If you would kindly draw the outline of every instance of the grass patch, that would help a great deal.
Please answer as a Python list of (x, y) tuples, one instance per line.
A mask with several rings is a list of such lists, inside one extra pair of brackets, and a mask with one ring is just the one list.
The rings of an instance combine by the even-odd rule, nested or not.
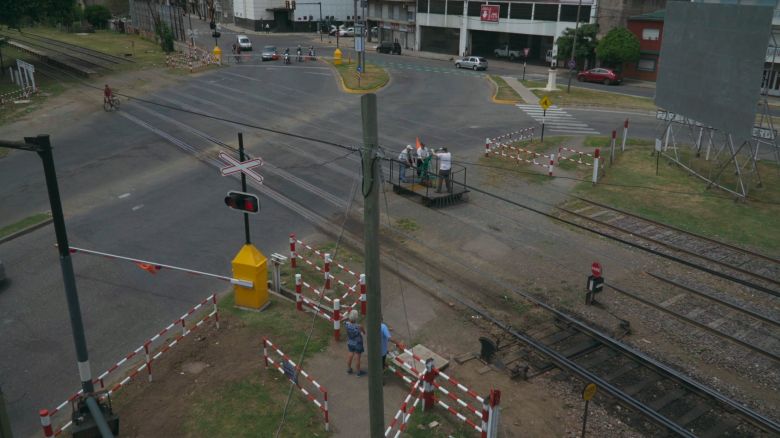
[(401, 229), (409, 232), (413, 232), (419, 229), (420, 227), (413, 219), (405, 218), (401, 218), (396, 221), (396, 225)]
[(0, 159), (4, 158), (6, 156), (10, 153), (10, 149), (8, 148), (0, 148)]
[[(279, 425), (290, 382), (275, 370), (270, 369), (235, 380), (226, 382), (207, 397), (201, 397), (187, 410), (188, 414), (184, 420), (186, 435), (208, 437), (217, 436), (248, 437), (271, 436)], [(234, 308), (233, 293), (219, 302), (220, 311), (236, 318), (261, 336), (267, 336), (297, 363), (300, 357), (311, 322), (311, 314), (301, 317), (292, 305), (274, 298), (270, 308), (263, 312), (244, 311)], [(292, 396), (281, 436), (298, 437), (329, 436), (323, 429), (322, 412), (296, 391)], [(306, 357), (324, 350), (328, 344), (332, 328), (324, 321), (317, 319), (307, 351)]]
[[(529, 182), (538, 183), (542, 183), (550, 181), (546, 168), (529, 164), (505, 157), (499, 157), (492, 154), (488, 157), (481, 156), (479, 160), (480, 164), (492, 167), (496, 169), (514, 172), (514, 175), (508, 176), (511, 178), (519, 177)], [(541, 154), (548, 154), (551, 152), (557, 152), (559, 147), (563, 146), (569, 142), (571, 138), (567, 136), (547, 136), (543, 142), (537, 139), (514, 142), (511, 143), (512, 146)], [(507, 172), (501, 172), (499, 173), (493, 173), (489, 184), (493, 183), (501, 185), (505, 182), (504, 177), (510, 174)], [(548, 164), (549, 158), (542, 156), (538, 156), (535, 158), (538, 163)], [(520, 153), (520, 158), (531, 159), (532, 154)], [(510, 150), (511, 151), (505, 151), (515, 155), (518, 153)]]
[(506, 82), (503, 78), (497, 75), (490, 75), (490, 77), (495, 84), (497, 88), (495, 99), (501, 100), (514, 101), (520, 101), (522, 100), (519, 94), (510, 86)]
[(36, 27), (32, 28), (26, 28), (21, 32), (38, 35), (77, 45), (134, 61), (136, 63), (123, 63), (112, 66), (116, 71), (161, 67), (165, 66), (165, 55), (160, 46), (153, 42), (132, 34), (124, 34), (108, 30), (99, 30), (93, 33), (82, 34), (61, 32), (53, 28), (45, 27)]
[[(0, 228), (0, 238), (5, 237), (12, 234), (34, 225), (39, 224), (51, 218), (51, 215), (48, 213), (39, 213), (27, 217), (21, 220), (7, 226)], [(4, 149), (0, 149), (1, 152)]]
[(566, 92), (565, 86), (558, 86), (556, 91), (549, 91), (534, 89), (535, 88), (544, 88), (546, 83), (535, 81), (522, 81), (526, 87), (531, 88), (533, 93), (540, 98), (545, 95), (549, 97), (553, 104), (559, 107), (576, 106), (588, 106), (648, 110), (654, 110), (657, 108), (652, 99), (619, 94), (620, 90), (618, 86), (614, 91), (600, 91), (581, 88), (573, 86), (570, 92)]
[[(411, 417), (404, 436), (415, 438), (469, 438), (475, 435), (474, 430), (463, 425), (460, 422), (456, 423), (451, 420), (452, 416), (443, 416), (447, 413), (441, 407), (437, 407), (434, 411), (423, 412), (422, 407), (419, 403), (417, 408)], [(440, 424), (436, 427), (431, 429), (427, 426), (434, 421)], [(448, 403), (452, 401), (448, 400)]]
[[(775, 254), (780, 253), (780, 235), (777, 231), (780, 214), (780, 192), (776, 189), (780, 184), (780, 169), (775, 165), (763, 162), (758, 164), (764, 188), (751, 188), (752, 201), (735, 202), (732, 196), (717, 190), (705, 190), (706, 184), (683, 169), (660, 157), (660, 175), (656, 176), (656, 157), (652, 155), (653, 147), (635, 146), (616, 156), (616, 161), (607, 171), (600, 184), (592, 186), (590, 182), (582, 182), (573, 190), (576, 194), (689, 231), (709, 237)], [(705, 160), (695, 160), (696, 165), (702, 165)]]
[[(31, 103), (16, 104), (12, 102), (8, 102), (0, 106), (0, 125), (10, 122), (39, 109), (48, 98), (55, 96), (63, 92), (66, 88), (70, 80), (66, 78), (60, 80), (56, 80), (37, 71), (35, 75), (36, 86), (39, 88), (40, 92), (29, 99)], [(2, 48), (4, 65), (15, 65), (17, 59), (33, 64), (39, 63), (38, 59), (31, 55), (13, 48), (6, 45)], [(0, 94), (10, 92), (18, 89), (18, 87), (10, 82), (9, 75), (6, 67), (5, 76), (0, 77)], [(0, 148), (0, 158), (9, 152), (4, 148)]]
[(346, 88), (353, 91), (368, 91), (380, 88), (387, 84), (389, 80), (389, 75), (386, 70), (372, 63), (366, 63), (365, 71), (358, 76), (357, 69), (357, 63), (352, 63), (346, 64), (334, 65), (336, 70), (340, 75)]

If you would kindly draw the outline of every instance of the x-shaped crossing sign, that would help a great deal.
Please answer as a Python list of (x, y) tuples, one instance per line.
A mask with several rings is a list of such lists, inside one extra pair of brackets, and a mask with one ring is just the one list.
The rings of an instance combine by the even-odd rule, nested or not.
[(257, 167), (263, 165), (263, 160), (260, 158), (253, 159), (242, 162), (237, 160), (224, 152), (220, 152), (219, 157), (229, 165), (221, 169), (221, 174), (225, 176), (237, 173), (242, 172), (259, 183), (262, 183), (264, 178), (251, 169)]

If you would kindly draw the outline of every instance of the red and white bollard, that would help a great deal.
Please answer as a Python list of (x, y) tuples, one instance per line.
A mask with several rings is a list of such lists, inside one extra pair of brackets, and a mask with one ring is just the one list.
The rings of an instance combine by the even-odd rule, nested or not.
[(325, 287), (324, 286), (325, 292), (329, 291), (331, 288), (331, 281), (330, 268), (332, 260), (330, 254), (326, 253), (324, 256), (324, 270), (323, 268), (324, 273)]
[(366, 316), (367, 308), (366, 283), (366, 279), (365, 274), (360, 274), (359, 280), (360, 290), (360, 294), (359, 298), (361, 307), (361, 314)]
[(549, 157), (549, 161), (548, 176), (552, 177), (553, 175), (553, 169), (554, 165), (555, 155), (554, 153), (551, 153)]
[(490, 138), (486, 138), (485, 143), (485, 156), (488, 157), (490, 152), (491, 145), (491, 141)]
[(265, 365), (267, 369), (269, 365), (268, 357), (268, 353), (267, 349), (268, 341), (266, 337), (262, 337), (263, 343), (263, 353)]
[(596, 148), (594, 152), (593, 157), (593, 171), (592, 182), (594, 185), (597, 183), (598, 177), (599, 164), (600, 156), (600, 149)]
[(303, 310), (302, 287), (302, 279), (301, 274), (295, 274), (295, 284), (296, 308), (299, 312)]
[(43, 431), (45, 437), (49, 438), (54, 436), (51, 424), (51, 418), (47, 409), (43, 409), (39, 411), (40, 420)]
[(434, 388), (433, 383), (435, 376), (433, 369), (433, 359), (429, 358), (425, 363), (425, 372), (422, 378), (423, 382), (423, 410), (426, 411), (433, 409), (435, 403), (434, 396)]
[(326, 432), (329, 431), (329, 416), (328, 399), (328, 395), (327, 391), (323, 389), (322, 392), (323, 392), (324, 408), (324, 414), (325, 428)]
[(629, 119), (627, 118), (624, 123), (624, 128), (621, 147), (621, 152), (625, 151), (626, 141), (628, 133)]
[(215, 322), (216, 328), (218, 329), (220, 328), (219, 321), (219, 317), (218, 306), (216, 294), (215, 292), (213, 295), (212, 293), (212, 300), (214, 308)]
[(333, 300), (333, 319), (334, 339), (339, 342), (340, 339), (341, 316), (340, 305), (340, 300), (337, 298)]
[(289, 237), (290, 249), (290, 254), (291, 266), (292, 268), (296, 268), (297, 255), (296, 254), (296, 241), (295, 234), (291, 233)]
[(483, 397), (481, 417), (481, 438), (488, 438), (489, 409), (489, 403), (488, 405), (489, 396), (487, 397)]
[(489, 399), (489, 410), (488, 431), (487, 438), (496, 438), (497, 434), (499, 418), (500, 418), (498, 413), (501, 391), (495, 389), (491, 389)]
[(148, 339), (144, 344), (144, 349), (146, 357), (146, 366), (148, 374), (148, 382), (152, 382), (153, 378), (152, 373), (151, 362), (152, 364), (151, 353), (151, 346), (150, 348), (151, 343)]
[(562, 155), (562, 147), (559, 147), (559, 150), (556, 159), (558, 164), (560, 164), (560, 159)]
[(613, 163), (615, 154), (616, 136), (616, 130), (613, 130), (612, 133), (611, 143), (610, 146), (611, 150), (609, 163), (610, 167), (610, 169)]

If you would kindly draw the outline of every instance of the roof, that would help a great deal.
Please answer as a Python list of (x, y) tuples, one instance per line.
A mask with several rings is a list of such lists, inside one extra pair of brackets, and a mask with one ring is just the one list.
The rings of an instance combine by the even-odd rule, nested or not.
[(646, 21), (659, 21), (663, 22), (665, 15), (665, 9), (663, 9), (652, 12), (635, 16), (629, 17), (629, 20)]

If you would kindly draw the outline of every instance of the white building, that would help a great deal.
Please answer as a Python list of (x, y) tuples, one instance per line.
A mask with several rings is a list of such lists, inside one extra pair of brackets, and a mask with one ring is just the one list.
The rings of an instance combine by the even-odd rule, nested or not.
[[(399, 42), (417, 50), (454, 55), (466, 53), (476, 55), (491, 55), (495, 49), (508, 45), (513, 50), (529, 49), (529, 57), (544, 60), (547, 50), (553, 49), (555, 39), (567, 28), (574, 28), (579, 0), (496, 1), (442, 0), (373, 0), (368, 4), (370, 25), (380, 27), (380, 39)], [(598, 0), (581, 0), (580, 23), (592, 23), (596, 21)], [(411, 36), (414, 42), (407, 42)]]
[(297, 30), (316, 30), (316, 23), (320, 17), (320, 7), (323, 21), (328, 21), (338, 23), (353, 21), (354, 9), (354, 2), (350, 0), (324, 0), (320, 2), (311, 0), (295, 1), (295, 9), (292, 8), (292, 0), (233, 0), (233, 13), (235, 24), (250, 29), (258, 31), (264, 30), (267, 23), (272, 31), (286, 32)]

